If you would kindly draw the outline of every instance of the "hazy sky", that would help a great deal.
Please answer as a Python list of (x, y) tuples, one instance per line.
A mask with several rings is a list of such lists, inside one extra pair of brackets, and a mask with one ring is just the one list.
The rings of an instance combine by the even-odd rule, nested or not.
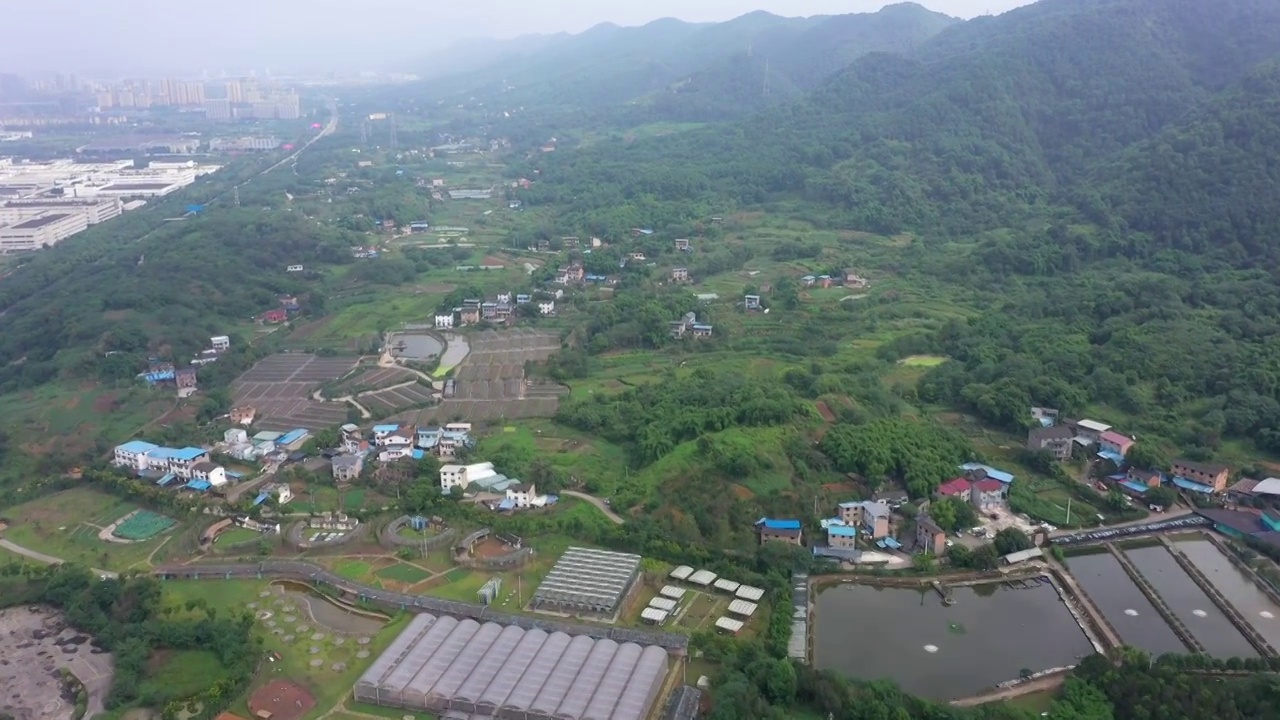
[[(527, 33), (578, 32), (603, 21), (635, 26), (664, 16), (693, 21), (718, 21), (761, 9), (787, 16), (876, 11), (885, 0), (225, 0), (198, 3), (173, 0), (40, 0), (32, 2), (5, 0), (0, 19), (5, 29), (0, 45), (0, 71), (65, 70), (132, 73), (166, 69), (189, 71), (256, 68), (350, 70), (393, 68), (470, 36), (509, 37)], [(1028, 4), (1031, 0), (922, 0), (929, 9), (966, 18)]]

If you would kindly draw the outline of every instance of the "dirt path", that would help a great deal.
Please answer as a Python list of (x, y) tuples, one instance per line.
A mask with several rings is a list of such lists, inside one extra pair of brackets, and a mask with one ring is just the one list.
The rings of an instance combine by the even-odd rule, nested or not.
[(323, 396), (320, 390), (313, 391), (312, 399), (322, 403), (327, 401), (348, 403), (355, 407), (360, 412), (363, 419), (370, 419), (372, 416), (371, 412), (358, 402), (354, 396), (349, 395), (328, 399)]
[[(0, 547), (33, 560), (47, 564), (62, 564), (65, 560), (36, 551), (16, 544), (6, 539), (0, 539)], [(117, 577), (117, 573), (95, 568), (91, 568), (92, 572), (102, 577)]]
[(1063, 685), (1068, 675), (1065, 671), (1043, 677), (990, 693), (983, 694), (952, 701), (951, 705), (959, 707), (968, 707), (993, 702), (1007, 700), (1025, 695), (1059, 688)]
[(620, 525), (626, 521), (619, 515), (603, 500), (594, 496), (584, 493), (566, 490), (560, 494), (583, 500), (593, 505), (599, 509), (613, 522)]

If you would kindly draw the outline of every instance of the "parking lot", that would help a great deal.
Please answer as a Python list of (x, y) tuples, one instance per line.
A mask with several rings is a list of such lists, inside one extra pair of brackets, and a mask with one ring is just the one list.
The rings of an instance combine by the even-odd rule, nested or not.
[(268, 430), (286, 431), (298, 427), (316, 430), (341, 424), (347, 416), (347, 404), (318, 401), (311, 397), (318, 386), (341, 377), (351, 370), (357, 362), (355, 358), (322, 357), (300, 353), (285, 353), (264, 358), (233, 383), (233, 402), (237, 405), (251, 405), (257, 410), (256, 426)]

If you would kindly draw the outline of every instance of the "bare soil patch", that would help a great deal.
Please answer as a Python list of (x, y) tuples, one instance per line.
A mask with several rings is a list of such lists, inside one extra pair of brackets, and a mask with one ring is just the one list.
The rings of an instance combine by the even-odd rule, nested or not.
[(471, 552), (472, 556), (478, 558), (491, 558), (511, 552), (512, 548), (491, 535), (474, 545)]
[(315, 706), (314, 696), (304, 687), (294, 682), (286, 680), (275, 680), (253, 692), (248, 702), (249, 710), (255, 715), (264, 710), (268, 712), (273, 720), (297, 720), (302, 717)]
[(730, 486), (735, 497), (741, 500), (752, 500), (755, 496), (754, 494), (750, 489), (738, 484), (735, 484)]
[(118, 393), (110, 392), (95, 398), (92, 408), (95, 413), (104, 414), (115, 410), (118, 406)]

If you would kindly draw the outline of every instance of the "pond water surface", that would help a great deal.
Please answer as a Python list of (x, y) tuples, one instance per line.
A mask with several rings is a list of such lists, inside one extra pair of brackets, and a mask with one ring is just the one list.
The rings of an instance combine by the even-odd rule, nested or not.
[(943, 606), (937, 592), (846, 584), (823, 589), (815, 600), (814, 665), (864, 679), (889, 678), (910, 692), (941, 700), (966, 696), (1019, 676), (1023, 670), (1037, 671), (1074, 664), (1093, 651), (1090, 643), (1052, 587), (1046, 583), (1034, 588), (1013, 589), (1000, 585), (952, 588), (955, 605)]

